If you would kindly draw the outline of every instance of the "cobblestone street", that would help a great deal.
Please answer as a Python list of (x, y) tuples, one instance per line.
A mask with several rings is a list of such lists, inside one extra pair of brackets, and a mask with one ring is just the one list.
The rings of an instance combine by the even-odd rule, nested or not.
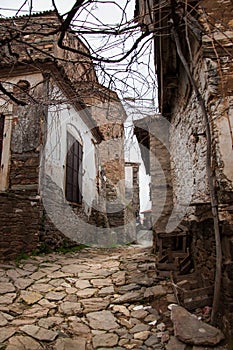
[[(0, 265), (0, 349), (13, 350), (40, 350), (44, 349), (63, 350), (86, 350), (111, 348), (116, 350), (127, 349), (165, 349), (181, 349), (174, 342), (171, 348), (167, 347), (166, 343), (172, 338), (173, 329), (167, 305), (175, 301), (171, 286), (168, 281), (160, 281), (156, 278), (155, 265), (155, 256), (151, 255), (151, 248), (141, 248), (134, 246), (117, 249), (94, 249), (86, 248), (80, 252), (63, 254), (52, 254), (35, 257), (22, 261), (18, 264)], [(205, 348), (194, 347), (194, 349), (209, 349)], [(211, 349), (225, 349), (221, 347)]]

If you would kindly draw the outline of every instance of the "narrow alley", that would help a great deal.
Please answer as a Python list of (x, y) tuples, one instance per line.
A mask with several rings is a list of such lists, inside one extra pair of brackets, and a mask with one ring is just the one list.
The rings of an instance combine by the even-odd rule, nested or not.
[[(147, 350), (156, 349), (178, 350), (187, 349), (199, 350), (210, 349), (197, 344), (199, 329), (202, 329), (202, 342), (207, 341), (212, 350), (225, 350), (224, 346), (212, 347), (223, 338), (221, 331), (209, 326), (211, 331), (203, 326), (197, 330), (192, 326), (193, 337), (187, 341), (191, 346), (180, 341), (174, 335), (173, 324), (170, 317), (171, 313), (169, 305), (176, 302), (171, 283), (168, 278), (162, 279), (157, 277), (155, 267), (155, 255), (151, 255), (151, 248), (144, 248), (137, 246), (128, 246), (123, 248), (104, 249), (86, 248), (77, 252), (70, 252), (65, 254), (55, 253), (42, 256), (35, 256), (17, 263), (13, 262), (0, 265), (0, 349), (13, 350), (72, 350), (113, 349), (117, 350), (126, 349), (143, 349)], [(180, 333), (178, 323), (183, 321), (178, 319), (176, 332)], [(178, 334), (181, 339), (183, 334)]]

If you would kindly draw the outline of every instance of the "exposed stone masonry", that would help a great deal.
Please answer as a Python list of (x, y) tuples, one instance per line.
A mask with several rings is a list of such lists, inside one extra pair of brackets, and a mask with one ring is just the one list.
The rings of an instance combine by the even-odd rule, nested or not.
[(1, 259), (11, 259), (22, 253), (30, 252), (37, 247), (39, 240), (39, 228), (40, 218), (39, 211), (40, 205), (36, 196), (35, 192), (29, 192), (23, 194), (19, 193), (20, 194), (9, 192), (10, 193), (0, 194), (0, 217), (1, 223), (0, 246), (0, 253)]
[[(204, 116), (200, 106), (199, 98), (194, 91), (183, 63), (181, 62), (179, 51), (171, 29), (173, 25), (179, 39), (181, 51), (186, 60), (192, 76), (203, 99), (211, 128), (211, 135), (212, 169), (217, 197), (223, 255), (222, 296), (221, 310), (223, 327), (229, 331), (229, 337), (232, 338), (233, 321), (232, 314), (233, 302), (232, 295), (232, 271), (233, 263), (231, 250), (233, 231), (233, 215), (232, 207), (233, 203), (232, 130), (233, 121), (232, 116), (233, 93), (232, 76), (233, 71), (232, 50), (232, 40), (233, 36), (232, 25), (233, 4), (230, 0), (197, 1), (187, 1), (185, 6), (182, 2), (168, 2), (161, 7), (160, 1), (148, 1), (146, 5), (140, 0), (136, 0), (136, 16), (143, 29), (145, 23), (150, 28), (161, 30), (161, 35), (155, 36), (155, 64), (158, 81), (158, 90), (160, 112), (171, 124), (169, 137), (171, 166), (171, 181), (173, 188), (173, 205), (178, 209), (177, 213), (189, 227), (192, 240), (191, 251), (196, 269), (203, 272), (206, 277), (213, 279), (213, 272), (215, 268), (215, 254), (214, 231), (206, 169), (206, 156), (207, 142)], [(148, 7), (150, 8), (150, 15), (145, 15)]]

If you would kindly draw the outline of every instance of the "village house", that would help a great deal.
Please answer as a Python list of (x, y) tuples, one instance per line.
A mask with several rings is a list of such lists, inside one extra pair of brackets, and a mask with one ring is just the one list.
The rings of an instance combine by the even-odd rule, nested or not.
[[(10, 37), (9, 44), (1, 47), (0, 77), (2, 85), (0, 100), (0, 217), (1, 224), (0, 247), (1, 260), (14, 257), (21, 253), (30, 252), (41, 243), (55, 249), (63, 244), (85, 244), (108, 245), (128, 242), (134, 239), (135, 225), (132, 212), (125, 206), (124, 167), (124, 138), (123, 125), (126, 115), (116, 93), (102, 86), (98, 82), (91, 59), (78, 54), (60, 49), (57, 44), (58, 35), (55, 30), (60, 24), (55, 12), (46, 12), (17, 18), (1, 19), (1, 35), (7, 41)], [(88, 54), (88, 49), (73, 33), (67, 33), (64, 41)], [(116, 232), (120, 226), (120, 235)]]
[[(166, 181), (165, 186), (167, 193), (163, 214), (156, 222), (154, 226), (155, 241), (157, 239), (166, 215), (165, 225), (169, 220), (175, 207), (177, 222), (181, 219), (189, 233), (191, 254), (196, 271), (200, 271), (207, 280), (213, 282), (215, 278), (216, 256), (216, 247), (213, 214), (216, 208), (219, 221), (221, 248), (223, 255), (221, 281), (221, 322), (231, 340), (233, 336), (233, 300), (232, 296), (233, 280), (233, 164), (232, 138), (233, 118), (233, 87), (232, 83), (233, 65), (232, 55), (233, 51), (232, 41), (233, 37), (233, 5), (232, 1), (215, 0), (211, 1), (150, 1), (136, 0), (136, 19), (141, 25), (143, 30), (148, 30), (154, 33), (155, 55), (155, 66), (158, 80), (159, 102), (161, 118), (166, 118), (169, 123), (169, 129), (165, 132), (168, 142), (161, 145), (163, 157), (166, 144), (167, 151), (165, 168), (158, 145), (158, 137), (150, 137), (150, 147), (161, 164)], [(152, 183), (152, 201), (154, 209), (158, 203), (160, 190), (156, 181), (155, 164), (150, 160)], [(208, 174), (214, 185), (215, 201), (210, 196)], [(149, 120), (147, 124), (154, 124), (155, 130), (158, 126), (160, 117), (156, 116), (159, 121)], [(207, 157), (211, 156), (211, 168), (208, 170)], [(140, 131), (135, 130), (141, 140)], [(147, 131), (153, 134), (153, 127)], [(164, 232), (170, 233), (169, 227)], [(208, 136), (208, 125), (211, 130)]]

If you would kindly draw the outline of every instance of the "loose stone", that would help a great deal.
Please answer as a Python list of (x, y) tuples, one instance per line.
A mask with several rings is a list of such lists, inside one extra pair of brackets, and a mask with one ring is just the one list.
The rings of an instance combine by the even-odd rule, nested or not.
[(132, 322), (130, 322), (132, 321), (125, 318), (121, 318), (123, 317), (119, 318), (119, 320), (118, 320), (122, 326), (124, 326), (128, 329), (132, 328), (133, 326)]
[(33, 287), (32, 285), (30, 289), (37, 292), (41, 293), (45, 293), (49, 292), (52, 288), (50, 287), (52, 286), (44, 283), (37, 283), (33, 285)]
[(126, 316), (130, 316), (130, 312), (129, 311), (125, 306), (121, 305), (113, 305), (112, 309), (113, 309), (114, 312), (118, 312)]
[(69, 326), (72, 330), (73, 333), (78, 335), (82, 335), (89, 334), (91, 331), (89, 327), (88, 325), (87, 327), (87, 325), (77, 321), (74, 321), (70, 322)]
[(125, 271), (121, 271), (114, 273), (112, 276), (112, 280), (114, 284), (118, 286), (119, 285), (124, 285), (125, 283), (126, 275)]
[(55, 350), (85, 350), (86, 348), (86, 340), (82, 338), (77, 339), (79, 340), (71, 339), (64, 338), (62, 339), (58, 339), (55, 344), (54, 349)]
[(148, 331), (150, 328), (149, 326), (142, 323), (135, 325), (131, 330), (130, 328), (130, 333), (136, 333), (144, 331)]
[(80, 290), (77, 292), (77, 296), (80, 298), (89, 298), (93, 296), (98, 290), (99, 289), (93, 288), (88, 288)]
[(30, 337), (26, 336), (13, 336), (9, 341), (9, 343), (7, 347), (6, 346), (6, 350), (41, 350), (43, 349), (39, 343)]
[(5, 318), (3, 313), (1, 311), (0, 314), (0, 325), (1, 327), (7, 325), (8, 323), (7, 319)]
[(13, 284), (11, 283), (0, 282), (0, 294), (3, 294), (13, 292), (15, 291), (15, 288)]
[(151, 334), (150, 331), (140, 331), (142, 332), (138, 332), (134, 334), (134, 338), (137, 339), (142, 340), (146, 340), (149, 336)]
[(58, 325), (62, 323), (63, 322), (63, 318), (58, 316), (56, 318), (55, 316), (53, 317), (43, 318), (39, 320), (38, 325), (41, 327), (48, 329), (54, 326), (54, 325)]
[(186, 344), (181, 342), (182, 341), (179, 341), (176, 337), (172, 336), (169, 341), (167, 345), (166, 346), (166, 350), (185, 350), (186, 348)]
[(62, 292), (54, 292), (50, 291), (52, 292), (47, 293), (45, 296), (46, 299), (50, 301), (58, 301), (63, 299), (66, 295), (66, 293)]
[[(145, 345), (149, 346), (147, 347), (153, 347), (156, 343), (157, 345), (159, 341), (157, 336), (156, 335), (152, 335), (146, 340)], [(172, 349), (170, 350), (174, 350), (176, 349)], [(182, 350), (181, 348), (180, 350)]]
[(110, 311), (107, 311), (103, 310), (105, 311), (93, 312), (89, 313), (86, 315), (89, 322), (91, 328), (95, 329), (108, 330), (114, 329), (119, 327), (119, 326), (116, 321), (116, 319)]
[(32, 279), (19, 278), (15, 280), (14, 284), (16, 288), (21, 289), (26, 289), (28, 287), (34, 282), (33, 279)]
[(157, 298), (158, 298), (167, 294), (166, 290), (163, 286), (159, 285), (155, 286), (152, 287), (148, 288), (147, 288), (144, 294), (145, 299), (146, 298), (154, 296), (152, 297)]
[(55, 308), (56, 308), (56, 303), (52, 302), (50, 302), (46, 299), (42, 299), (37, 303), (42, 306), (50, 309)]
[(66, 302), (62, 302), (59, 306), (59, 312), (66, 315), (81, 315), (82, 313), (82, 308), (80, 303), (65, 301)]
[(162, 332), (163, 331), (164, 331), (166, 327), (164, 323), (159, 323), (156, 328), (157, 328), (157, 330)]
[(114, 300), (113, 299), (113, 303), (118, 304), (130, 302), (133, 302), (141, 300), (142, 296), (142, 293), (140, 292), (128, 292), (130, 293), (123, 294), (123, 295), (119, 297)]
[(112, 280), (109, 278), (105, 278), (107, 279), (95, 279), (91, 280), (91, 284), (95, 287), (101, 288), (102, 287), (112, 285)]
[(0, 329), (0, 343), (2, 343), (6, 341), (6, 340), (14, 335), (16, 331), (16, 328), (12, 327), (5, 327)]
[(23, 266), (23, 270), (26, 271), (30, 272), (31, 273), (35, 272), (37, 270), (37, 266), (33, 265), (35, 264), (28, 264), (30, 263), (26, 264)]
[(29, 305), (33, 304), (40, 300), (43, 296), (39, 293), (35, 292), (23, 291), (21, 291), (21, 299), (26, 303)]
[(37, 318), (46, 317), (49, 311), (49, 309), (39, 306), (35, 305), (35, 306), (29, 309), (27, 309), (23, 312), (23, 316), (29, 317), (31, 318), (32, 316), (32, 318), (36, 317)]
[(109, 301), (101, 298), (92, 298), (88, 299), (81, 299), (80, 301), (82, 305), (84, 308), (84, 312), (87, 313), (91, 312), (96, 311), (102, 310), (107, 308), (109, 304)]
[(38, 272), (34, 272), (31, 276), (30, 274), (30, 278), (37, 281), (41, 279), (47, 275), (45, 273), (41, 271), (36, 271)]
[(20, 330), (38, 340), (45, 341), (51, 341), (55, 340), (58, 335), (58, 332), (51, 331), (44, 328), (33, 325), (26, 325), (22, 327), (21, 326)]
[(66, 293), (69, 294), (73, 294), (77, 292), (77, 289), (73, 287), (70, 287), (66, 288)]
[(54, 272), (50, 274), (47, 275), (48, 278), (63, 278), (68, 276), (68, 274), (66, 273), (64, 273), (60, 271), (55, 271), (57, 272)]
[(105, 287), (100, 289), (98, 295), (102, 297), (114, 294), (114, 287), (112, 286), (108, 286), (110, 287)]
[(117, 345), (118, 341), (118, 337), (116, 334), (112, 333), (105, 333), (107, 334), (98, 335), (94, 336), (93, 339), (93, 345), (95, 349), (99, 349), (99, 347), (106, 347), (111, 348), (116, 345)]
[(77, 289), (78, 288), (81, 289), (85, 289), (91, 287), (92, 287), (92, 286), (89, 281), (90, 280), (78, 280), (75, 285)]
[(140, 319), (144, 319), (148, 314), (149, 313), (145, 310), (135, 310), (137, 311), (132, 311), (131, 314), (132, 317)]
[(137, 290), (141, 288), (138, 284), (132, 283), (130, 284), (128, 284), (123, 286), (119, 288), (118, 292), (121, 294), (135, 290)]
[(26, 318), (24, 319), (20, 318), (22, 319), (14, 319), (11, 323), (11, 325), (16, 326), (21, 326), (26, 325), (35, 324), (37, 319), (35, 318), (28, 318), (30, 319)]

